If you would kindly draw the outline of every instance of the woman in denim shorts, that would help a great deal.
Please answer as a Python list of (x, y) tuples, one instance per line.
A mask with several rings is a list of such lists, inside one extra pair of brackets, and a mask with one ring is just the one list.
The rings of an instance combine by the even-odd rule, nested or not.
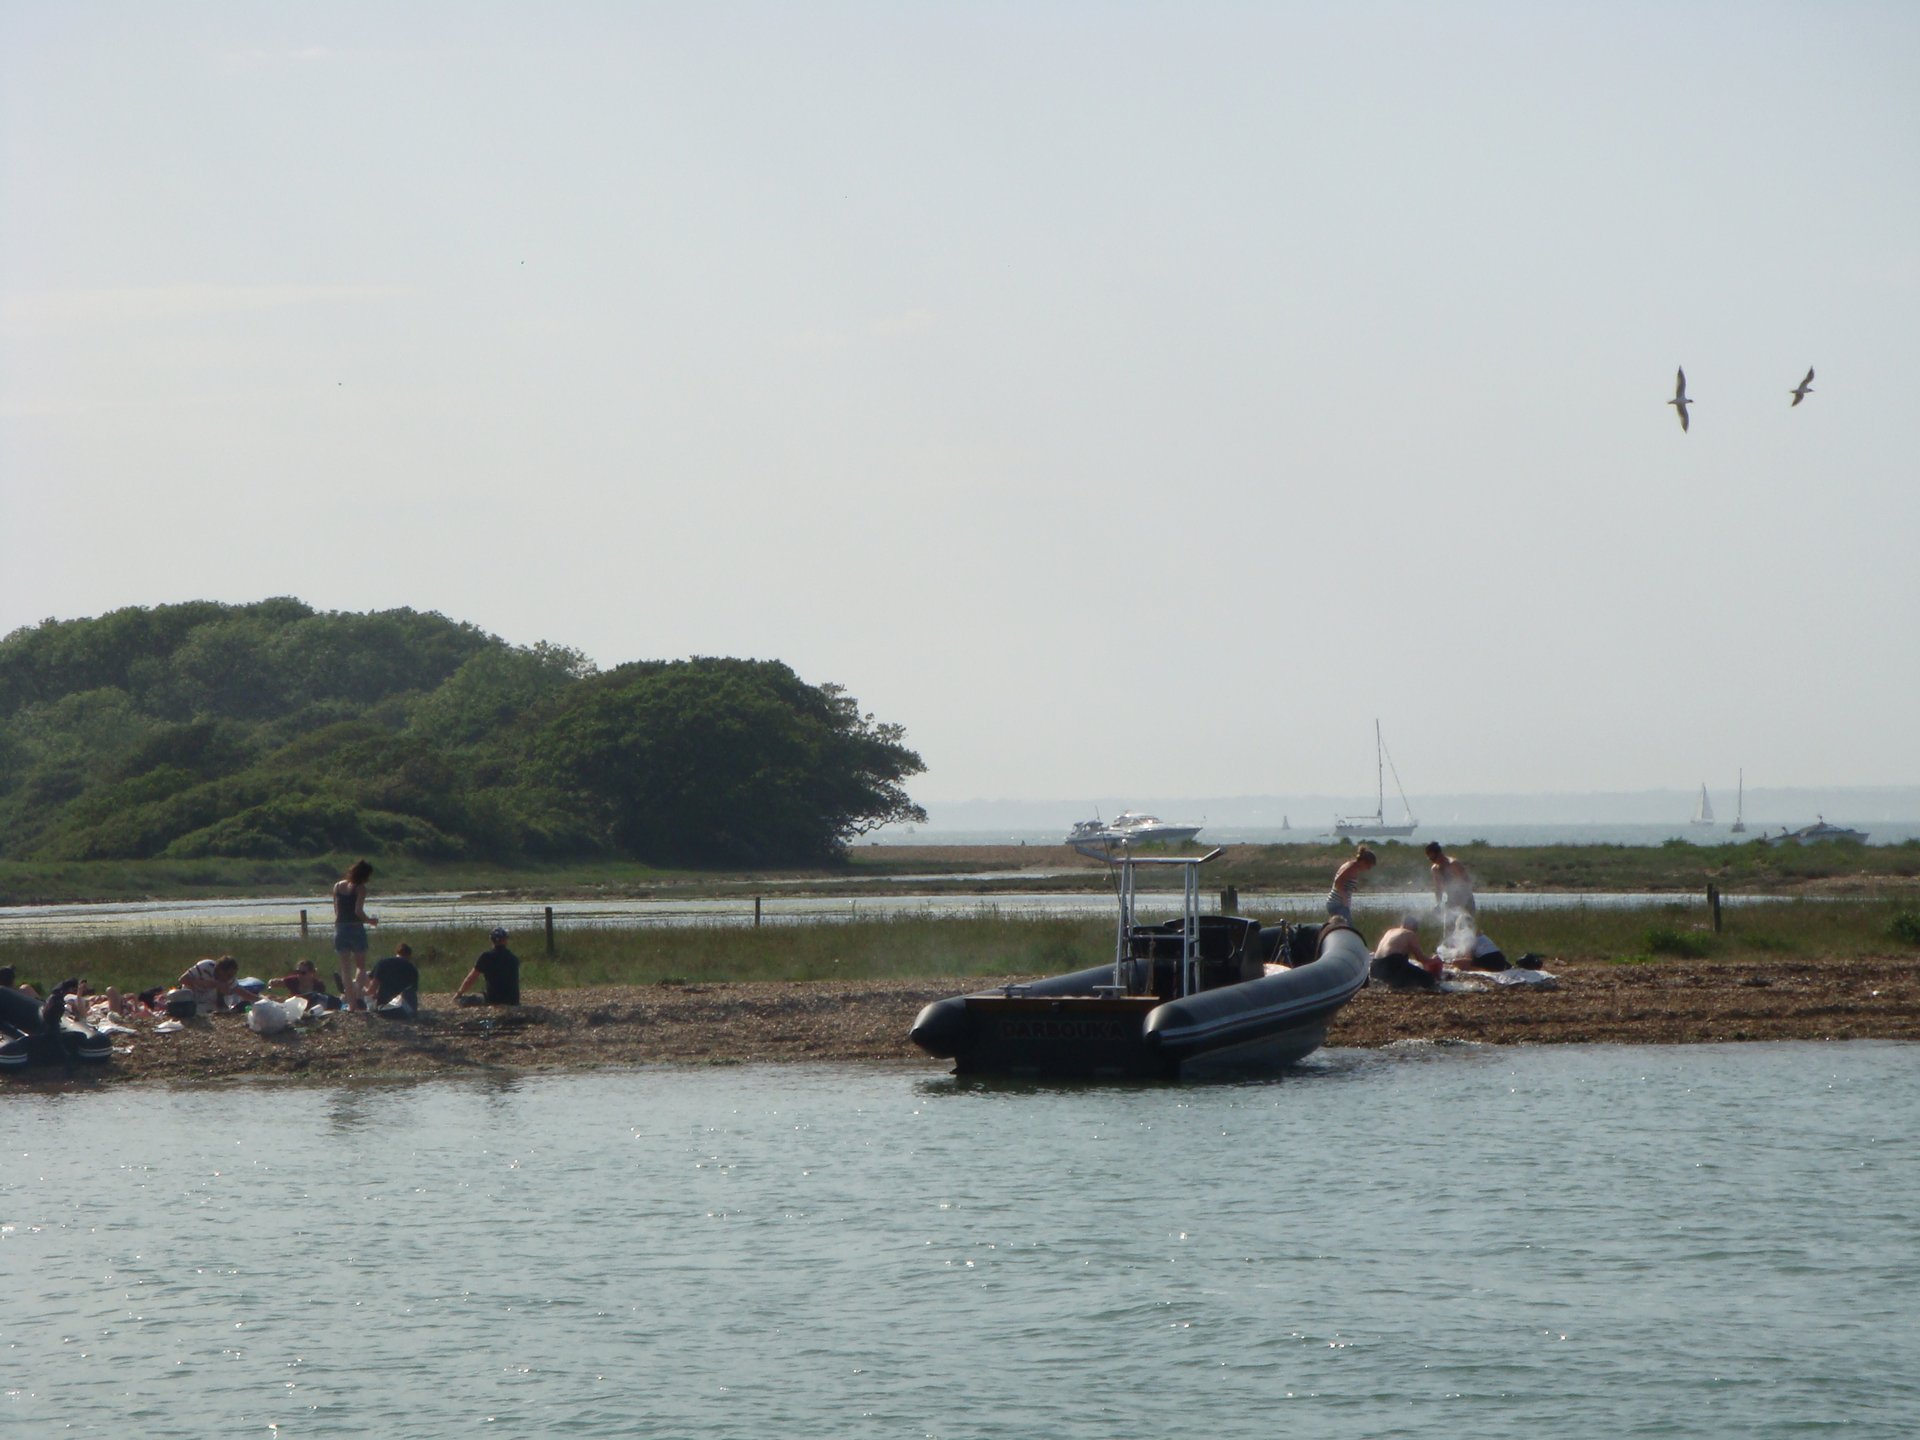
[(347, 1007), (354, 1010), (364, 1010), (363, 988), (366, 980), (366, 959), (369, 947), (368, 927), (377, 925), (377, 920), (365, 914), (366, 883), (373, 872), (371, 862), (362, 859), (357, 861), (334, 887), (332, 893), (335, 921), (334, 948), (340, 963), (342, 991)]
[(1338, 868), (1325, 903), (1328, 915), (1352, 923), (1352, 901), (1355, 888), (1359, 880), (1374, 868), (1377, 858), (1371, 848), (1361, 845), (1356, 848), (1354, 855)]

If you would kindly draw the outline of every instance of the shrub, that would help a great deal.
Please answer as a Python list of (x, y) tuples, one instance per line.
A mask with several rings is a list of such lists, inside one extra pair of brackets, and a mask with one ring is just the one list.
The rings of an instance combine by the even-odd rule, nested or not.
[(1888, 933), (1894, 940), (1910, 945), (1920, 946), (1920, 912), (1902, 911), (1895, 914), (1888, 926)]
[(1648, 929), (1645, 936), (1646, 947), (1651, 954), (1694, 959), (1706, 957), (1710, 952), (1710, 943), (1706, 938), (1664, 925), (1656, 925)]

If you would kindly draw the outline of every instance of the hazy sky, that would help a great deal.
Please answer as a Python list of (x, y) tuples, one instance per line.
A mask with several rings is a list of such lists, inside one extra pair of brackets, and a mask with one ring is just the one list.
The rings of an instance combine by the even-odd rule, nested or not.
[[(691, 654), (777, 657), (904, 726), (928, 763), (921, 800), (1367, 790), (1376, 714), (1411, 793), (1732, 786), (1920, 782), (1920, 4), (814, 4), (0, 3), (0, 629), (182, 599), (296, 595), (323, 609), (432, 608), (515, 641), (573, 644), (602, 664)], [(1667, 401), (1680, 363), (1698, 404), (1684, 436)], [(1815, 394), (1790, 411), (1787, 392), (1812, 364)]]

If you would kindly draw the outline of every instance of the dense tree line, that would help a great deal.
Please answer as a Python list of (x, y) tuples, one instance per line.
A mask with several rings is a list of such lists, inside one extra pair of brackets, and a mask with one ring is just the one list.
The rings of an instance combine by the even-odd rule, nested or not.
[(545, 643), (521, 648), (440, 615), (406, 610), (321, 613), (293, 598), (241, 606), (196, 601), (24, 628), (0, 641), (0, 857), (45, 860), (407, 853), (424, 858), (569, 858), (619, 854), (652, 863), (732, 865), (831, 860), (854, 835), (891, 820), (924, 818), (902, 785), (924, 768), (897, 725), (879, 723), (836, 685), (809, 685), (780, 662), (718, 659), (633, 663), (602, 672), (577, 651)]

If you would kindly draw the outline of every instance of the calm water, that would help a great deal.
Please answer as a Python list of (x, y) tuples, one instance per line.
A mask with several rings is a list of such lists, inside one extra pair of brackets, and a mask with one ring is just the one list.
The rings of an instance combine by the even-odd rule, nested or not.
[(1280, 1081), (1219, 1087), (972, 1089), (918, 1070), (733, 1068), (313, 1090), (276, 1086), (0, 1097), (1, 1425), (11, 1434), (465, 1437), (495, 1435), (1082, 1437), (1463, 1436), (1910, 1436), (1920, 1424), (1919, 1048), (1862, 1045), (1326, 1052)]
[[(1896, 845), (1920, 839), (1920, 820), (1843, 814), (1835, 811), (1818, 818), (1811, 812), (1775, 818), (1765, 823), (1750, 820), (1746, 833), (1732, 834), (1726, 819), (1715, 825), (1693, 826), (1680, 813), (1669, 823), (1532, 823), (1486, 822), (1470, 816), (1425, 815), (1415, 835), (1399, 841), (1417, 848), (1433, 838), (1450, 847), (1478, 842), (1496, 846), (1603, 845), (1654, 847), (1673, 841), (1705, 846), (1750, 843), (1762, 837), (1778, 838), (1782, 830), (1807, 825), (1820, 818), (1866, 832), (1868, 845)], [(889, 825), (868, 838), (871, 843), (904, 845), (1011, 844), (1055, 845), (1061, 843), (1068, 826), (991, 830)], [(1285, 844), (1326, 845), (1334, 841), (1327, 816), (1283, 830), (1276, 825), (1219, 823), (1205, 825), (1196, 841), (1201, 844)], [(1164, 819), (1196, 824), (1195, 817), (1162, 810)], [(1400, 818), (1390, 805), (1389, 819)]]

